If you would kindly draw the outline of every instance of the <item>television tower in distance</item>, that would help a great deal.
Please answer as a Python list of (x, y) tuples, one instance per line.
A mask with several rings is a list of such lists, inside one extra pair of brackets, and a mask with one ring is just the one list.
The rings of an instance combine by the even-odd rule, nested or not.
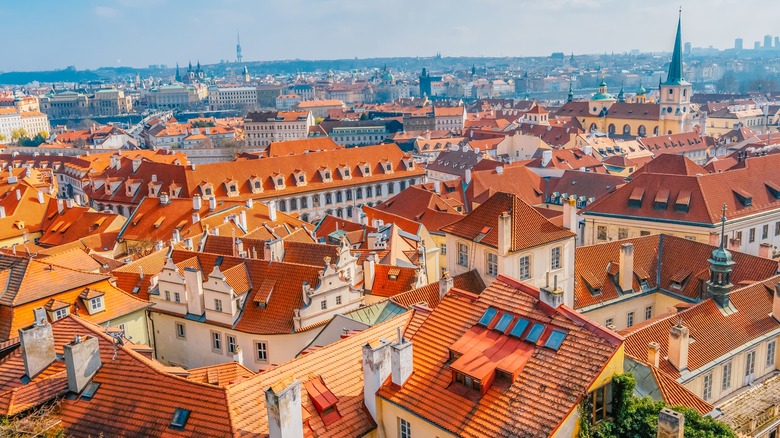
[(240, 35), (238, 31), (237, 30), (237, 34), (236, 55), (236, 62), (238, 63), (242, 63), (242, 51), (240, 41)]

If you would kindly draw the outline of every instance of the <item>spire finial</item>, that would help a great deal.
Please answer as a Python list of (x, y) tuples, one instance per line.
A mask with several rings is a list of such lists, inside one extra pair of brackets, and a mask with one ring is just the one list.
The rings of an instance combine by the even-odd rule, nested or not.
[(725, 202), (722, 207), (721, 228), (721, 249), (723, 249), (725, 245), (725, 230), (726, 216), (727, 206)]

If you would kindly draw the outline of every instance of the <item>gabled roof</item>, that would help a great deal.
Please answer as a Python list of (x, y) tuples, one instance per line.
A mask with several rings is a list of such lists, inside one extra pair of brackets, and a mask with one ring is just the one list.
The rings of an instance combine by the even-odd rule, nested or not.
[(473, 203), (484, 203), (489, 197), (498, 192), (512, 193), (531, 205), (535, 205), (544, 202), (544, 194), (545, 182), (540, 176), (524, 165), (527, 162), (519, 162), (504, 166), (500, 174), (496, 169), (480, 171), (474, 171), (471, 176), (472, 180), (466, 189), (467, 206), (471, 209)]
[(511, 241), (509, 247), (509, 251), (519, 251), (552, 242), (575, 237), (572, 232), (552, 223), (530, 205), (517, 196), (512, 194), (498, 192), (459, 221), (441, 229), (447, 233), (472, 240), (483, 234), (479, 243), (498, 248), (498, 221), (501, 214), (507, 211), (510, 215), (511, 221)]
[(460, 219), (462, 215), (451, 203), (432, 191), (425, 190), (417, 186), (411, 186), (393, 197), (374, 207), (375, 210), (379, 210), (411, 220), (422, 223), (430, 231), (434, 232), (438, 231), (443, 227)]
[[(579, 403), (581, 397), (610, 360), (620, 349), (622, 338), (589, 321), (564, 305), (554, 309), (539, 302), (539, 290), (500, 274), (497, 279), (478, 296), (451, 291), (421, 324), (411, 339), (414, 347), (414, 371), (402, 387), (387, 382), (378, 392), (380, 397), (458, 436), (513, 436), (548, 437)], [(488, 307), (566, 331), (566, 335), (557, 351), (520, 340), (532, 353), (514, 379), (506, 384), (495, 382), (482, 395), (464, 394), (461, 384), (454, 382), (450, 365), (450, 348), (476, 327)], [(494, 332), (491, 337), (499, 336), (500, 332)]]

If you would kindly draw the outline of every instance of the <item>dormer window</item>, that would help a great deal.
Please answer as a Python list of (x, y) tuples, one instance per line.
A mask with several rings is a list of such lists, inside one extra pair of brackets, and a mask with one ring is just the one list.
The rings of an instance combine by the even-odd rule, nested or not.
[(350, 168), (346, 165), (344, 165), (339, 167), (339, 171), (341, 175), (342, 179), (347, 180), (351, 179), (351, 175)]
[(103, 308), (103, 297), (102, 296), (93, 298), (89, 301), (90, 305), (90, 311), (97, 311)]
[(54, 316), (53, 320), (58, 320), (67, 317), (69, 314), (69, 308), (65, 307), (65, 308), (58, 309), (54, 311)]
[(296, 186), (300, 187), (308, 185), (307, 184), (306, 174), (304, 171), (298, 170), (294, 170), (293, 175), (295, 182)]
[(250, 187), (253, 194), (257, 194), (262, 192), (263, 188), (262, 179), (256, 176), (252, 176), (249, 180)]

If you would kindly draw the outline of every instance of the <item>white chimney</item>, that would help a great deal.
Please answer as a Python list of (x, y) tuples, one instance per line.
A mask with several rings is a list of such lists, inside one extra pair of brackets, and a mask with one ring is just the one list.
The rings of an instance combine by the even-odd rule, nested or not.
[(58, 212), (59, 214), (63, 214), (64, 210), (64, 200), (60, 199), (57, 199), (57, 204)]
[(376, 402), (376, 394), (378, 390), (384, 383), (391, 372), (390, 343), (382, 342), (377, 347), (373, 348), (367, 342), (362, 348), (362, 367), (364, 383), (363, 396), (365, 407), (373, 418), (376, 423), (378, 420)]
[(270, 221), (275, 222), (277, 219), (276, 201), (271, 199), (268, 203), (268, 214)]
[(181, 237), (180, 232), (178, 228), (176, 228), (173, 230), (172, 237), (172, 242), (174, 245), (179, 243), (181, 241)]
[(372, 289), (375, 277), (375, 253), (372, 252), (366, 259), (363, 263), (364, 287), (365, 291), (371, 291)]
[(497, 166), (495, 169), (496, 173), (499, 174), (503, 174), (503, 166)]
[(183, 270), (183, 274), (185, 282), (185, 292), (187, 303), (188, 313), (198, 316), (203, 315), (205, 306), (204, 291), (201, 272), (193, 268), (188, 267)]
[(780, 282), (775, 287), (775, 292), (773, 296), (772, 316), (780, 323)]
[(15, 192), (16, 198), (17, 200), (21, 200), (22, 194), (21, 196), (21, 191), (18, 189), (16, 189)]
[(47, 368), (56, 358), (52, 328), (46, 318), (46, 311), (41, 307), (34, 309), (35, 324), (18, 330), (21, 346), (25, 372), (28, 378), (33, 379), (41, 372)]
[(212, 211), (216, 209), (217, 205), (217, 201), (215, 197), (213, 196), (209, 198), (209, 209)]
[(412, 342), (405, 340), (402, 335), (400, 326), (398, 329), (398, 342), (391, 346), (391, 379), (393, 384), (402, 387), (413, 372), (413, 346)]
[(190, 251), (194, 250), (193, 249), (193, 243), (192, 238), (189, 237), (183, 240), (183, 242), (184, 248)]
[(631, 292), (633, 288), (633, 283), (634, 247), (632, 243), (627, 243), (621, 244), (619, 260), (619, 286), (623, 292)]
[(656, 342), (650, 342), (648, 345), (648, 361), (653, 367), (658, 368), (660, 363), (660, 345)]
[(68, 388), (70, 392), (79, 393), (84, 389), (102, 365), (98, 340), (95, 336), (90, 336), (83, 338), (77, 334), (75, 339), (71, 342), (63, 346), (63, 351), (67, 377)]
[(303, 438), (303, 424), (301, 398), (301, 382), (296, 380), (283, 387), (286, 382), (279, 382), (265, 390), (266, 404), (268, 420), (269, 434), (269, 438)]
[(573, 198), (568, 198), (563, 203), (563, 227), (573, 232), (577, 233), (577, 217), (576, 200)]
[(434, 191), (436, 194), (440, 194), (441, 192), (441, 182), (437, 180), (436, 179), (433, 183), (434, 187)]
[(471, 169), (466, 169), (465, 172), (464, 180), (467, 186), (468, 185), (469, 185), (471, 181)]
[(0, 206), (0, 218), (5, 218), (6, 216), (6, 212), (4, 206)]
[(551, 150), (544, 150), (542, 153), (541, 165), (542, 167), (546, 167), (552, 160), (553, 155)]
[(247, 231), (247, 216), (246, 211), (242, 210), (239, 213), (239, 224), (244, 231)]
[(200, 222), (200, 217), (199, 213), (193, 213), (192, 216), (192, 223), (195, 224), (199, 222)]
[(551, 307), (556, 308), (563, 304), (564, 304), (564, 293), (562, 289), (558, 287), (558, 275), (553, 275), (553, 286), (550, 285), (550, 273), (547, 271), (546, 278), (546, 285), (540, 288), (540, 300)]
[(252, 209), (253, 207), (253, 198), (252, 200), (251, 198), (246, 200), (246, 208), (248, 209)]
[(151, 181), (153, 182), (157, 182), (157, 176), (156, 174), (152, 174), (151, 177)]
[(169, 202), (169, 195), (166, 193), (164, 192), (160, 194), (159, 201), (160, 205), (167, 205)]
[(74, 200), (72, 198), (68, 198), (65, 200), (65, 204), (66, 208), (70, 209), (73, 208), (74, 204)]
[(233, 358), (233, 362), (243, 365), (243, 352), (240, 346), (236, 346), (232, 358)]
[(202, 207), (202, 200), (200, 196), (201, 195), (195, 195), (192, 199), (193, 206), (193, 210), (198, 211), (200, 211)]
[(668, 348), (668, 361), (679, 371), (687, 369), (689, 342), (689, 329), (683, 325), (680, 319), (677, 325), (671, 327), (669, 335)]
[(37, 197), (38, 201), (40, 204), (44, 204), (45, 203), (45, 199), (44, 192), (39, 190), (38, 192), (37, 190)]
[(512, 240), (512, 219), (509, 212), (503, 212), (498, 218), (498, 250), (499, 256), (504, 256), (508, 254)]
[(450, 275), (449, 271), (445, 271), (439, 281), (439, 297), (440, 301), (446, 294), (449, 290), (453, 288), (454, 284), (454, 280)]

